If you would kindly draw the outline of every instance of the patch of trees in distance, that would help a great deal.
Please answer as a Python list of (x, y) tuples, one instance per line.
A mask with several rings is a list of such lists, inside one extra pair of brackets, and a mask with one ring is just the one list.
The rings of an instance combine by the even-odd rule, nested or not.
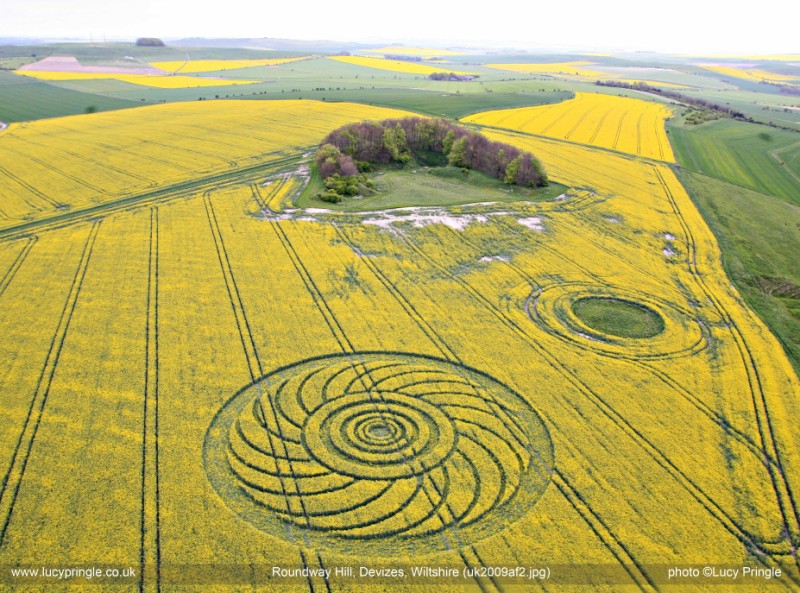
[(419, 56), (407, 55), (389, 54), (385, 54), (384, 58), (388, 60), (402, 61), (415, 62), (422, 62), (423, 58)]
[(548, 186), (548, 177), (539, 160), (531, 153), (507, 144), (492, 141), (483, 135), (441, 118), (433, 119), (411, 117), (407, 118), (348, 124), (331, 132), (324, 138), (316, 155), (316, 164), (328, 190), (319, 197), (328, 202), (339, 202), (345, 196), (358, 194), (372, 185), (366, 174), (374, 164), (405, 163), (412, 161), (430, 162), (437, 154), (443, 164), (478, 171), (509, 184), (532, 187)]
[(602, 86), (627, 89), (640, 91), (657, 94), (683, 103), (698, 108), (710, 109), (729, 117), (735, 119), (752, 122), (754, 120), (742, 112), (725, 105), (721, 105), (705, 99), (694, 97), (677, 92), (652, 86), (642, 82), (629, 83), (620, 81), (598, 81), (594, 84)]
[(165, 46), (164, 42), (160, 39), (156, 38), (138, 38), (136, 41), (136, 46), (145, 47), (163, 47)]
[(444, 81), (469, 81), (473, 80), (479, 76), (475, 75), (460, 75), (453, 72), (434, 72), (427, 77), (431, 80)]

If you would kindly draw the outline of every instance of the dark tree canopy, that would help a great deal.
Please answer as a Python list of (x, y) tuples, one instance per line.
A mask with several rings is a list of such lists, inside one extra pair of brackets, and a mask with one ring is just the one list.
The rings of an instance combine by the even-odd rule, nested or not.
[(156, 38), (139, 38), (135, 41), (137, 46), (159, 47), (163, 47), (165, 46), (164, 42), (160, 39)]
[(371, 163), (407, 162), (434, 153), (444, 155), (449, 165), (476, 170), (508, 183), (523, 186), (546, 186), (549, 180), (540, 162), (533, 154), (504, 143), (491, 141), (485, 136), (444, 119), (405, 118), (349, 124), (333, 131), (323, 140), (316, 156), (316, 161), (322, 177), (326, 179), (334, 175), (345, 177), (357, 176)]

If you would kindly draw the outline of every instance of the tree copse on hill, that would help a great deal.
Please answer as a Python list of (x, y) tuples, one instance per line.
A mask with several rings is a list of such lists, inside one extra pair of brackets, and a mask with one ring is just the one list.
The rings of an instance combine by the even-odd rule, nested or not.
[(349, 124), (333, 131), (323, 140), (315, 158), (321, 175), (330, 189), (334, 185), (342, 185), (341, 177), (358, 178), (373, 163), (405, 163), (413, 159), (424, 160), (432, 154), (439, 154), (445, 156), (449, 165), (476, 170), (510, 184), (541, 187), (548, 185), (547, 175), (538, 159), (534, 155), (504, 143), (491, 141), (483, 135), (443, 119), (405, 118)]
[(156, 38), (138, 38), (136, 41), (136, 45), (142, 47), (163, 47), (165, 46), (164, 42), (160, 39)]

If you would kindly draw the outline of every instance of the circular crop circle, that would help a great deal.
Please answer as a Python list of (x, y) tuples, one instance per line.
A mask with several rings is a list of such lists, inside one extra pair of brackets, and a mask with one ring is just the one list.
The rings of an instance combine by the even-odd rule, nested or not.
[(708, 329), (696, 319), (695, 312), (660, 297), (635, 290), (615, 286), (574, 283), (563, 283), (547, 287), (531, 297), (528, 309), (531, 319), (545, 331), (581, 348), (616, 358), (641, 360), (646, 359), (672, 358), (694, 354), (706, 348), (708, 343)]
[(294, 543), (328, 547), (344, 553), (363, 553), (363, 542), (370, 539), (370, 553), (385, 556), (456, 549), (493, 534), (529, 512), (549, 484), (553, 463), (553, 447), (544, 423), (527, 402), (516, 393), (484, 373), (456, 363), (428, 357), (393, 353), (361, 353), (353, 355), (335, 355), (301, 362), (272, 373), (233, 396), (216, 415), (207, 432), (204, 447), (205, 468), (211, 484), (233, 510), (256, 527)]
[(575, 300), (572, 304), (572, 311), (583, 323), (602, 333), (623, 338), (651, 338), (663, 332), (665, 327), (664, 321), (659, 313), (646, 305), (617, 298), (609, 297), (588, 296)]

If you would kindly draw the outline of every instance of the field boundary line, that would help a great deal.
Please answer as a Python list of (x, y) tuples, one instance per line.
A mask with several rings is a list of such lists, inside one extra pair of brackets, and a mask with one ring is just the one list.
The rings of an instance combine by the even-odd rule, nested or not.
[(106, 215), (156, 202), (161, 202), (193, 196), (207, 190), (241, 184), (260, 177), (263, 173), (275, 169), (279, 169), (302, 158), (302, 155), (294, 155), (235, 170), (191, 180), (101, 204), (38, 220), (0, 229), (0, 241), (28, 236), (32, 233), (59, 228), (85, 220)]
[(151, 207), (148, 270), (148, 285), (145, 332), (146, 336), (145, 353), (145, 387), (143, 407), (143, 429), (141, 478), (142, 482), (141, 508), (140, 575), (139, 589), (141, 593), (161, 590), (160, 486), (159, 451), (159, 354), (158, 349), (159, 325), (158, 307), (159, 291), (159, 232), (158, 209)]

